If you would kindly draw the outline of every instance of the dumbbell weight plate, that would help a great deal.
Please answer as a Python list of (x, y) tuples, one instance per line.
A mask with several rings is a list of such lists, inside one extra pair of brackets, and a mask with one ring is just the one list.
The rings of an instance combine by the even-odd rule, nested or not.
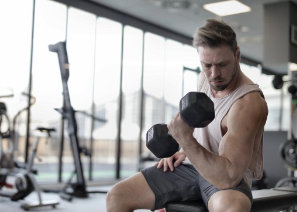
[(168, 129), (166, 124), (157, 124), (153, 126), (147, 131), (146, 138), (146, 145), (149, 150), (157, 157), (160, 158), (164, 158), (172, 156), (173, 154), (179, 150), (179, 146), (172, 136), (168, 133)]
[(297, 168), (297, 144), (296, 142), (292, 140), (289, 140), (285, 142), (280, 146), (280, 150), (281, 156), (284, 161), (289, 167), (293, 168)]
[(181, 100), (179, 106), (180, 113), (182, 118), (189, 126), (197, 128), (205, 127), (206, 126), (214, 119), (215, 115), (214, 108), (214, 104), (211, 100), (205, 93), (199, 92), (188, 92)]

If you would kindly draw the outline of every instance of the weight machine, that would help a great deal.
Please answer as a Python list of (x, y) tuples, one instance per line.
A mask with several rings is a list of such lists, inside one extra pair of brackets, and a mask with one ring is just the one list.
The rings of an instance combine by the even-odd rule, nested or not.
[(273, 87), (280, 90), (285, 82), (289, 82), (288, 91), (291, 95), (291, 108), (290, 115), (291, 113), (290, 125), (290, 129), (288, 132), (288, 140), (282, 143), (280, 147), (280, 155), (283, 160), (288, 171), (288, 177), (282, 179), (277, 182), (276, 187), (284, 187), (282, 186), (297, 188), (297, 179), (296, 175), (297, 165), (297, 73), (294, 71), (290, 71), (290, 80), (283, 80), (283, 77), (279, 75), (276, 75), (273, 80)]
[[(72, 176), (71, 176), (61, 194), (61, 197), (70, 201), (72, 196), (81, 197), (83, 198), (88, 197), (88, 193), (108, 193), (105, 191), (93, 191), (91, 192), (86, 190), (86, 185), (84, 176), (83, 171), (83, 167), (81, 161), (81, 152), (90, 157), (92, 156), (88, 149), (84, 148), (79, 145), (79, 141), (77, 133), (77, 124), (75, 116), (75, 111), (71, 104), (70, 96), (68, 86), (69, 72), (69, 68), (68, 57), (66, 47), (66, 42), (59, 42), (49, 46), (49, 51), (56, 53), (58, 57), (63, 89), (63, 106), (62, 110), (57, 111), (61, 113), (62, 117), (66, 119), (68, 128), (67, 130), (70, 141), (74, 162), (75, 169)], [(107, 121), (104, 119), (98, 118), (88, 114), (83, 113), (91, 117), (95, 120), (105, 123)], [(76, 174), (76, 182), (71, 183), (72, 177)], [(71, 187), (72, 191), (68, 192), (67, 188)]]

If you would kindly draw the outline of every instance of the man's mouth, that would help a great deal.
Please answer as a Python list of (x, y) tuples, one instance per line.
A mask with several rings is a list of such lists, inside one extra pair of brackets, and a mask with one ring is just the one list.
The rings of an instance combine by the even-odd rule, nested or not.
[(215, 85), (219, 85), (223, 83), (223, 80), (214, 80), (211, 82)]

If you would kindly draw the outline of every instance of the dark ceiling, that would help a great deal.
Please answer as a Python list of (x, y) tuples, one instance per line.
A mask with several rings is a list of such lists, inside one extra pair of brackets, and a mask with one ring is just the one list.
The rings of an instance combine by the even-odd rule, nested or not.
[[(165, 2), (177, 2), (181, 0), (91, 0), (116, 10), (118, 10), (130, 15), (171, 30), (187, 36), (191, 37), (196, 29), (204, 23), (205, 19), (212, 18), (219, 18), (219, 17), (203, 9), (202, 4), (216, 2), (212, 0), (184, 0), (189, 4), (183, 4), (184, 8), (178, 8), (180, 9), (166, 7)], [(221, 19), (233, 26), (234, 30), (236, 31), (241, 52), (244, 57), (252, 59), (254, 61), (263, 62), (263, 45), (264, 37), (263, 29), (264, 25), (263, 8), (263, 4), (270, 4), (279, 2), (282, 0), (241, 0), (239, 1), (251, 7), (251, 12), (228, 16), (221, 17)], [(297, 4), (297, 0), (293, 1)]]

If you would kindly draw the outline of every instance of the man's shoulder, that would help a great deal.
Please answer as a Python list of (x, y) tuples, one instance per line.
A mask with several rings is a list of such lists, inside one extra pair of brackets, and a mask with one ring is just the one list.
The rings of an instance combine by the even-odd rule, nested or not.
[(250, 111), (250, 112), (258, 114), (262, 116), (267, 116), (268, 112), (268, 109), (267, 104), (265, 100), (261, 91), (262, 90), (254, 90), (256, 91), (252, 91), (244, 95), (236, 101), (234, 103), (232, 106), (235, 110), (246, 111)]

